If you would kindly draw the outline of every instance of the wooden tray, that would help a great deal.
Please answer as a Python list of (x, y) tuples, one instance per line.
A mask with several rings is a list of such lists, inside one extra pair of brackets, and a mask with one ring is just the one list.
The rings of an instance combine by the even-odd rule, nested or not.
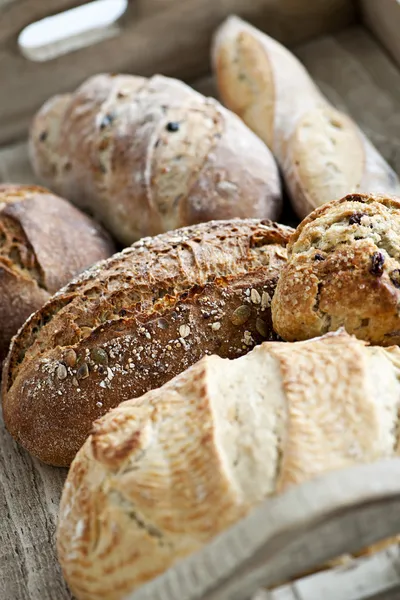
[[(134, 0), (115, 27), (114, 34), (95, 44), (44, 62), (31, 62), (18, 49), (18, 33), (30, 22), (86, 2), (77, 0), (0, 0), (0, 73), (2, 84), (0, 104), (0, 181), (35, 182), (27, 157), (26, 136), (31, 116), (48, 96), (75, 87), (89, 75), (99, 71), (123, 71), (148, 75), (157, 72), (182, 78), (204, 93), (215, 95), (214, 81), (209, 76), (209, 43), (213, 30), (229, 13), (237, 13), (293, 48), (331, 101), (351, 114), (399, 174), (400, 168), (400, 4), (395, 0), (367, 0), (357, 3), (341, 0)], [(203, 550), (133, 594), (129, 600), (367, 600), (400, 599), (400, 553), (396, 545), (372, 556), (349, 560), (347, 564), (307, 577), (300, 576), (333, 557), (351, 552), (380, 539), (400, 533), (400, 459), (329, 474), (272, 499)], [(15, 444), (0, 423), (0, 600), (72, 600), (61, 574), (53, 547), (59, 499), (67, 470), (43, 466)], [(265, 586), (272, 591), (255, 591)]]

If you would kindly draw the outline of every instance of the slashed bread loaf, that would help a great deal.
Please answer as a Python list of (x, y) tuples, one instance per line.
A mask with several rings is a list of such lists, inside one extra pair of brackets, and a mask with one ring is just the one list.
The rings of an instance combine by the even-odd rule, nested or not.
[(3, 184), (0, 187), (0, 366), (7, 353), (11, 338), (16, 333), (27, 317), (41, 307), (53, 294), (73, 277), (94, 263), (111, 255), (115, 249), (109, 237), (100, 226), (63, 199), (55, 196), (45, 189), (35, 186)]
[(25, 448), (45, 462), (62, 466), (69, 464), (89, 433), (93, 421), (121, 402), (161, 385), (205, 355), (214, 353), (230, 359), (244, 354), (256, 344), (276, 337), (272, 329), (270, 304), (280, 271), (286, 260), (286, 244), (293, 229), (267, 221), (251, 220), (234, 220), (201, 224), (143, 240), (86, 272), (59, 292), (39, 311), (29, 319), (14, 339), (4, 368), (2, 394), (4, 420), (9, 431)]
[(394, 172), (352, 120), (331, 105), (316, 86), (306, 70), (294, 55), (272, 38), (236, 17), (229, 17), (216, 32), (213, 48), (213, 60), (220, 96), (225, 105), (238, 114), (251, 129), (269, 145), (280, 166), (295, 209), (301, 219), (317, 207), (328, 201), (335, 200), (350, 192), (367, 192), (400, 194), (399, 180)]
[(122, 404), (95, 423), (93, 431), (73, 462), (63, 491), (58, 528), (58, 555), (66, 579), (77, 600), (120, 600), (128, 593), (162, 572), (179, 559), (197, 550), (267, 497), (325, 472), (398, 454), (398, 412), (400, 405), (399, 348), (368, 347), (365, 343), (340, 332), (306, 342), (293, 343), (266, 342), (245, 356), (232, 361), (213, 356), (205, 358), (159, 389)]
[(400, 343), (400, 198), (362, 194), (352, 194), (316, 209), (299, 225), (288, 246), (288, 262), (282, 273), (273, 301), (273, 320), (276, 331), (286, 340), (291, 341), (308, 339), (339, 328), (343, 326), (348, 332), (372, 343), (386, 346)]
[(37, 174), (52, 188), (100, 219), (120, 242), (127, 245), (142, 237), (205, 221), (240, 217), (277, 218), (281, 210), (281, 190), (277, 166), (268, 148), (246, 126), (243, 122), (212, 99), (207, 99), (180, 81), (160, 76), (148, 79), (126, 75), (97, 75), (86, 81), (75, 93), (54, 97), (43, 106), (33, 121), (30, 142), (32, 162)]

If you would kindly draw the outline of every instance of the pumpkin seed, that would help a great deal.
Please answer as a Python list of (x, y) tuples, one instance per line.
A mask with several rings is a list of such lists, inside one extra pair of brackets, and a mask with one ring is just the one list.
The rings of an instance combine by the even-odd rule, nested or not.
[(251, 315), (251, 309), (249, 306), (245, 305), (241, 305), (236, 309), (232, 315), (231, 320), (231, 321), (234, 325), (238, 326), (242, 325), (247, 322)]

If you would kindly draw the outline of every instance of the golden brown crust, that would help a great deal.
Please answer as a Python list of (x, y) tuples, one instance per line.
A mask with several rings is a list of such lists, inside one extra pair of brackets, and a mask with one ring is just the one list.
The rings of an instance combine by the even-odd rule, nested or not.
[(0, 189), (0, 364), (5, 357), (11, 338), (27, 318), (47, 301), (51, 295), (78, 273), (99, 260), (111, 255), (115, 248), (110, 239), (100, 227), (64, 200), (53, 195), (46, 189), (35, 186), (1, 184)]
[[(220, 47), (217, 40), (216, 42), (219, 51), (215, 53), (215, 69), (218, 79), (218, 83), (225, 105), (239, 115), (249, 127), (259, 135), (271, 149), (273, 145), (274, 121), (276, 94), (274, 86), (274, 75), (269, 61), (261, 42), (257, 40), (247, 30), (243, 30), (238, 33), (235, 44), (224, 43), (222, 39)], [(254, 102), (255, 95), (261, 97), (265, 100), (259, 104)]]
[(398, 310), (400, 299), (400, 198), (362, 194), (350, 194), (338, 201), (329, 203), (315, 210), (297, 228), (288, 245), (289, 260), (282, 273), (272, 305), (274, 326), (280, 335), (288, 341), (302, 340), (314, 337), (343, 326), (349, 333), (375, 344), (387, 346), (400, 343), (400, 318)]
[(316, 86), (305, 68), (293, 54), (275, 40), (237, 17), (230, 17), (216, 31), (213, 48), (213, 59), (220, 95), (224, 103), (243, 118), (244, 122), (270, 147), (280, 167), (295, 210), (299, 217), (303, 218), (318, 206), (341, 197), (346, 193), (357, 192), (400, 194), (400, 184), (396, 174), (351, 119), (331, 106)]
[(159, 76), (148, 79), (126, 75), (98, 75), (89, 79), (73, 95), (57, 97), (47, 102), (37, 114), (32, 126), (30, 148), (35, 171), (57, 192), (66, 196), (79, 206), (95, 214), (125, 246), (146, 235), (153, 235), (183, 226), (214, 219), (252, 217), (276, 219), (280, 214), (282, 202), (278, 170), (268, 149), (239, 119), (214, 100), (207, 99), (179, 81)]
[(343, 332), (302, 343), (264, 343), (237, 360), (227, 361), (215, 356), (206, 357), (159, 389), (123, 403), (99, 420), (72, 464), (62, 496), (57, 536), (58, 554), (65, 577), (78, 600), (119, 600), (147, 581), (164, 571), (179, 559), (199, 549), (269, 496), (328, 471), (395, 456), (399, 453), (398, 428), (400, 350), (370, 347)]
[(160, 385), (209, 352), (233, 358), (245, 352), (255, 344), (272, 337), (270, 303), (280, 270), (286, 259), (285, 247), (292, 229), (266, 221), (252, 220), (235, 220), (226, 222), (212, 222), (145, 239), (90, 270), (64, 288), (27, 322), (14, 340), (5, 366), (3, 380), (3, 408), (6, 425), (11, 433), (31, 452), (46, 462), (59, 465), (69, 464), (90, 430), (91, 422), (122, 401)]

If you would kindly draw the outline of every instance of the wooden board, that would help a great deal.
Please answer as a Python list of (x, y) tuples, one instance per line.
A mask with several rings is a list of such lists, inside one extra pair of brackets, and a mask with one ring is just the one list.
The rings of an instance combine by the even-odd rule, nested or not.
[(395, 62), (400, 66), (400, 38), (399, 34), (400, 28), (400, 2), (397, 0), (379, 0), (379, 3), (375, 0), (360, 0), (361, 15), (364, 22), (391, 55)]
[[(390, 164), (400, 175), (400, 72), (375, 39), (363, 27), (353, 27), (332, 36), (326, 36), (297, 47), (296, 52), (331, 102), (339, 108), (348, 112), (354, 118)], [(21, 142), (0, 150), (0, 181), (29, 183), (37, 180), (30, 167), (26, 142)], [(217, 96), (214, 80), (208, 76), (197, 81), (193, 86), (204, 94)]]
[(99, 71), (137, 73), (145, 76), (157, 72), (185, 79), (193, 79), (209, 71), (209, 46), (213, 31), (229, 13), (235, 13), (262, 27), (283, 42), (293, 44), (312, 37), (320, 33), (337, 29), (347, 24), (354, 18), (353, 3), (348, 0), (278, 0), (192, 0), (164, 2), (152, 0), (153, 10), (156, 5), (162, 7), (153, 13), (144, 9), (147, 3), (143, 0), (137, 5), (135, 0), (130, 0), (127, 10), (114, 27), (116, 34), (95, 44), (58, 57), (46, 62), (32, 62), (22, 55), (18, 46), (18, 34), (26, 25), (43, 17), (88, 2), (86, 0), (0, 0), (0, 80), (4, 86), (0, 106), (0, 146), (25, 137), (31, 117), (44, 101), (54, 94), (73, 89), (90, 75)]
[[(65, 471), (44, 466), (33, 459), (12, 441), (0, 424), (0, 600), (72, 600), (61, 577), (54, 552), (54, 536), (57, 508)], [(348, 110), (370, 136), (387, 159), (400, 173), (400, 74), (381, 47), (362, 28), (353, 28), (341, 33), (310, 42), (298, 48), (297, 52), (330, 99), (339, 106)], [(267, 593), (260, 593), (256, 600), (376, 600), (400, 597), (400, 558), (397, 548), (357, 562), (351, 567), (320, 573)], [(0, 180), (28, 182), (35, 180), (28, 163), (26, 143), (21, 143), (0, 151)], [(213, 88), (209, 79), (199, 82), (199, 87), (211, 94)]]
[[(125, 598), (128, 600), (232, 600), (241, 600), (256, 592), (259, 586), (268, 587), (311, 570), (346, 552), (352, 553), (400, 531), (400, 458), (367, 465), (363, 465), (322, 475), (299, 486), (295, 486), (279, 496), (268, 499), (244, 519), (220, 535), (200, 551), (181, 561), (157, 578)], [(399, 588), (398, 573), (391, 580), (391, 592)], [(340, 599), (340, 590), (336, 590), (336, 600)], [(310, 581), (309, 590), (315, 589)]]

